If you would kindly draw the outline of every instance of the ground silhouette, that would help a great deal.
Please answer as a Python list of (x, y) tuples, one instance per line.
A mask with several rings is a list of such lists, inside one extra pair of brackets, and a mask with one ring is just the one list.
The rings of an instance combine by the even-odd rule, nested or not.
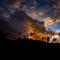
[[(35, 40), (35, 41), (31, 39), (27, 39), (24, 35), (24, 39), (18, 38), (18, 40), (10, 40), (6, 39), (6, 35), (8, 34), (4, 34), (1, 30), (0, 33), (0, 45), (3, 46), (12, 46), (10, 47), (14, 46), (18, 47), (16, 46), (27, 47), (37, 47), (41, 48), (41, 47), (45, 48), (49, 47), (48, 48), (54, 47), (53, 48), (58, 46), (58, 48), (60, 44), (51, 44), (44, 42)], [(21, 34), (20, 32), (19, 35)], [(49, 38), (48, 37), (48, 39), (49, 39)]]

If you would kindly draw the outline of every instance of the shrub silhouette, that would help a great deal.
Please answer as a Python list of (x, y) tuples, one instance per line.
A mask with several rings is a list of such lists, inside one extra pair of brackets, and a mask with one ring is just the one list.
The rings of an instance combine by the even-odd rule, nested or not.
[(35, 33), (30, 33), (30, 36), (33, 36), (34, 34)]

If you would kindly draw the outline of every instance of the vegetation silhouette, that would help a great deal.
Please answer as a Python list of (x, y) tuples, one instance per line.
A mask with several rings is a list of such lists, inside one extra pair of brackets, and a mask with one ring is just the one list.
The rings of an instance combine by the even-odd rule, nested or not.
[[(26, 38), (26, 37), (25, 35), (23, 39), (22, 40), (19, 36), (18, 40), (9, 40), (5, 37), (10, 33), (4, 34), (3, 31), (0, 30), (0, 43), (2, 47), (2, 45), (7, 46), (17, 46), (15, 45), (19, 46), (17, 45), (22, 46), (26, 46), (30, 47), (28, 46), (35, 47), (45, 47), (43, 48), (48, 47), (56, 47), (56, 44), (51, 44), (41, 41), (34, 40)], [(19, 32), (21, 33), (18, 33), (20, 36), (22, 32)], [(49, 40), (49, 37), (46, 38)], [(31, 35), (32, 35), (32, 34), (31, 33)], [(28, 35), (27, 34), (27, 36), (28, 36)]]

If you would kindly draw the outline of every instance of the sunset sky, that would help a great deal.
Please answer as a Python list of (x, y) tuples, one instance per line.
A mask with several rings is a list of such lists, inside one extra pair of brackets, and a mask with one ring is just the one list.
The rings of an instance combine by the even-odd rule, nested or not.
[[(40, 22), (43, 21), (45, 24), (46, 29), (48, 30), (50, 28), (51, 30), (54, 30), (54, 31), (60, 31), (60, 0), (0, 0), (0, 19), (2, 19), (3, 20), (3, 24), (4, 22), (7, 22), (8, 24), (11, 24), (9, 26), (14, 28), (17, 27), (17, 30), (20, 26), (21, 23), (20, 21), (21, 21), (21, 20), (20, 21), (19, 20), (17, 20), (17, 17), (19, 19), (17, 15), (15, 16), (15, 18), (11, 18), (12, 15), (14, 15), (15, 12), (16, 12), (17, 10), (21, 12), (22, 11), (26, 12), (26, 13), (29, 17), (32, 18), (32, 20), (35, 20), (35, 19), (37, 20), (40, 21)], [(13, 21), (12, 23), (11, 21)], [(19, 25), (17, 25), (18, 23)], [(1, 20), (0, 20), (1, 23)], [(21, 13), (22, 14), (22, 13)], [(23, 16), (22, 17), (23, 17)], [(16, 18), (16, 19), (15, 18)], [(13, 20), (12, 19), (13, 19)], [(14, 19), (15, 19), (15, 20)], [(20, 22), (20, 23), (19, 22)], [(5, 25), (6, 25), (6, 24)]]

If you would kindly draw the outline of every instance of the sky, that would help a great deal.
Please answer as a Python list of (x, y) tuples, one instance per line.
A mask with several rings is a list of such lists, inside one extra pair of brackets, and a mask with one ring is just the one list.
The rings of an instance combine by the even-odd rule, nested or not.
[[(15, 21), (14, 18), (11, 18), (12, 15), (14, 15), (14, 14), (17, 10), (26, 12), (27, 15), (34, 20), (37, 19), (38, 21), (40, 21), (40, 22), (43, 21), (45, 24), (46, 29), (48, 30), (50, 28), (51, 30), (54, 30), (54, 31), (60, 31), (60, 0), (0, 0), (0, 20), (2, 18), (4, 20), (4, 23), (5, 21), (8, 22), (8, 24), (10, 24), (10, 26), (12, 26), (13, 27), (14, 26), (14, 28), (19, 25), (17, 25), (18, 24), (19, 17), (17, 21), (17, 18), (16, 19)], [(14, 21), (14, 24), (11, 22)], [(17, 17), (18, 15), (14, 16)], [(23, 14), (21, 13), (21, 14)], [(12, 19), (13, 19), (13, 20)], [(1, 20), (0, 21), (1, 21)], [(21, 21), (21, 20), (20, 20)], [(19, 24), (20, 25), (20, 24)]]

